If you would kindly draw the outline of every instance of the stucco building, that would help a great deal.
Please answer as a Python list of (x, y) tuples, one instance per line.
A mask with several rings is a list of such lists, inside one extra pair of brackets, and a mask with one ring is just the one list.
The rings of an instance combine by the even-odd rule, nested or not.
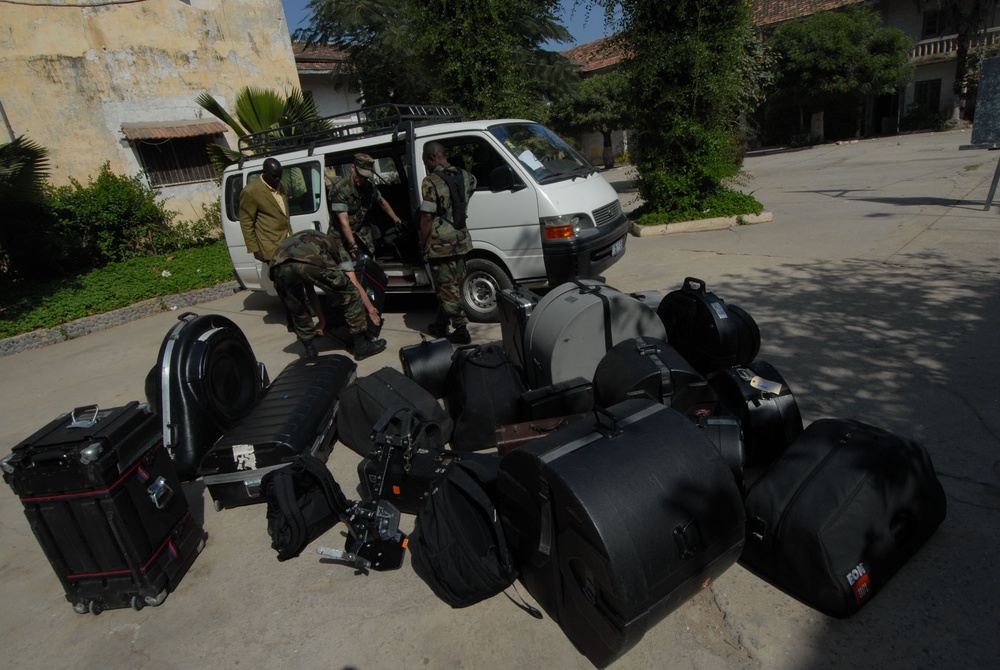
[(5, 126), (0, 143), (24, 135), (50, 151), (50, 180), (59, 186), (73, 178), (85, 184), (106, 162), (115, 174), (144, 174), (183, 220), (200, 217), (200, 205), (219, 198), (204, 148), (207, 142), (223, 142), (235, 147), (236, 139), (227, 127), (196, 104), (197, 95), (208, 92), (231, 111), (236, 94), (247, 85), (288, 92), (299, 83), (281, 0), (143, 0), (55, 0), (42, 4), (0, 3), (0, 106)]

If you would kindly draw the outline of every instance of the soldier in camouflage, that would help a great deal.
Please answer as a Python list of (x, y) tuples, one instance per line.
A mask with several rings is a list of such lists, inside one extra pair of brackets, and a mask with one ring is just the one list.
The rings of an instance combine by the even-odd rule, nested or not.
[(371, 255), (376, 252), (371, 227), (367, 222), (368, 213), (376, 204), (380, 206), (394, 224), (399, 225), (401, 221), (389, 203), (382, 196), (373, 181), (374, 159), (367, 154), (359, 153), (354, 156), (349, 175), (334, 185), (329, 194), (329, 207), (332, 215), (330, 233), (340, 243), (339, 248), (341, 262), (356, 255), (359, 240)]
[[(452, 343), (463, 344), (471, 342), (471, 336), (467, 328), (468, 320), (462, 306), (460, 287), (466, 273), (465, 257), (472, 249), (471, 236), (467, 229), (456, 229), (452, 224), (454, 217), (449, 187), (439, 173), (445, 171), (462, 177), (467, 199), (472, 196), (476, 187), (476, 179), (471, 173), (449, 164), (444, 147), (440, 143), (430, 142), (424, 148), (422, 157), (427, 173), (421, 184), (420, 226), (419, 238), (422, 255), (430, 267), (438, 302), (438, 312), (435, 320), (429, 325), (428, 330), (434, 337), (447, 337)], [(454, 332), (448, 333), (449, 324)]]
[[(363, 291), (358, 290), (335, 259), (335, 243), (325, 234), (312, 230), (305, 230), (291, 235), (278, 245), (271, 260), (271, 278), (278, 293), (290, 313), (295, 332), (309, 358), (317, 355), (313, 340), (315, 335), (324, 335), (325, 317), (314, 287), (320, 287), (334, 306), (342, 311), (354, 340), (353, 355), (356, 360), (361, 360), (385, 350), (385, 339), (373, 339), (367, 332), (366, 312), (375, 324), (381, 323), (379, 314)], [(317, 315), (317, 323), (313, 322), (313, 314)]]

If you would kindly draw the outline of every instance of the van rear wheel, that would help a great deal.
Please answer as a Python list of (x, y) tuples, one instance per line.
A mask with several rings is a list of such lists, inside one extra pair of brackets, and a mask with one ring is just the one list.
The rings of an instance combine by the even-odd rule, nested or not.
[(461, 284), (462, 305), (470, 321), (483, 323), (488, 322), (495, 322), (499, 320), (498, 294), (502, 290), (511, 288), (513, 283), (503, 268), (491, 261), (479, 258), (466, 260), (466, 274)]

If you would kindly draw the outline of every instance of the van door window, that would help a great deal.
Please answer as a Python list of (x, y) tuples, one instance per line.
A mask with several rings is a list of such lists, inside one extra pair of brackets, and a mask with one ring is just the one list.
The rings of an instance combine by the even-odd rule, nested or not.
[(239, 207), (240, 197), (243, 187), (243, 178), (242, 174), (236, 174), (227, 178), (224, 193), (226, 219), (236, 222), (239, 218)]
[(506, 164), (499, 152), (489, 142), (477, 137), (460, 137), (443, 141), (450, 164), (466, 170), (473, 174), (477, 182), (476, 191), (490, 190), (490, 173), (496, 168)]
[[(282, 180), (288, 191), (290, 216), (315, 213), (319, 210), (322, 202), (322, 189), (323, 181), (318, 161), (294, 165), (283, 165)], [(239, 197), (243, 186), (238, 177), (233, 177), (227, 184), (227, 214), (231, 220), (238, 220), (239, 212)], [(247, 174), (247, 183), (260, 177), (262, 170), (256, 170)]]

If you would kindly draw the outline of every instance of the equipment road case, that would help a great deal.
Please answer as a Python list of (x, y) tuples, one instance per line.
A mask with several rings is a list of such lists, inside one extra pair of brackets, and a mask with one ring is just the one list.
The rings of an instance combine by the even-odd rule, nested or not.
[(336, 414), (338, 410), (340, 392), (356, 378), (356, 362), (342, 355), (330, 354), (311, 358), (298, 359), (289, 364), (265, 390), (263, 398), (214, 444), (202, 460), (198, 471), (219, 510), (263, 501), (260, 490), (261, 477), (268, 471), (285, 465), (301, 454), (309, 454), (325, 462), (332, 450), (336, 434)]
[(574, 645), (598, 668), (605, 667), (633, 647), (648, 630), (736, 562), (744, 544), (745, 520), (741, 495), (728, 466), (702, 431), (686, 416), (653, 400), (629, 400), (598, 412), (597, 419), (576, 422), (504, 455), (497, 481), (498, 503), (505, 534), (528, 591), (559, 625)]
[(65, 591), (66, 597), (76, 612), (96, 614), (105, 609), (158, 605), (174, 590), (204, 546), (205, 535), (200, 524), (193, 519), (172, 460), (163, 445), (159, 421), (146, 404), (132, 403), (103, 411), (94, 404), (60, 416), (15, 447), (1, 462), (4, 479), (20, 498), (29, 524)]

